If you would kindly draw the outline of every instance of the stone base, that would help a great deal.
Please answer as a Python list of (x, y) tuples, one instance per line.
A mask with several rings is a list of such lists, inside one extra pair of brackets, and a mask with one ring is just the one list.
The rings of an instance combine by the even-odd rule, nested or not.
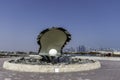
[(41, 72), (46, 73), (61, 72), (72, 72), (85, 71), (90, 70), (97, 69), (101, 67), (101, 65), (99, 61), (96, 61), (93, 63), (77, 64), (73, 64), (63, 65), (65, 64), (57, 65), (35, 65), (25, 64), (11, 63), (9, 61), (5, 61), (3, 65), (3, 69), (4, 68), (8, 70), (18, 71), (23, 72)]

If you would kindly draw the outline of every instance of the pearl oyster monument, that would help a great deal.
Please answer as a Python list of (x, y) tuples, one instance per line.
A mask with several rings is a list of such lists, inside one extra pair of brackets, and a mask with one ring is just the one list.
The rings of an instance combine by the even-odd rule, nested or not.
[(83, 71), (95, 69), (100, 68), (101, 66), (100, 62), (98, 61), (86, 59), (82, 59), (77, 56), (69, 56), (64, 54), (62, 50), (63, 50), (64, 46), (71, 40), (71, 35), (66, 29), (59, 27), (54, 27), (52, 28), (48, 28), (44, 30), (39, 34), (37, 38), (37, 42), (39, 46), (39, 50), (38, 51), (39, 55), (35, 56), (23, 57), (7, 61), (4, 62), (3, 67), (4, 68), (8, 70), (11, 70), (25, 72), (43, 72), (47, 73), (54, 72), (70, 72)]
[(50, 62), (54, 64), (65, 60), (63, 60), (63, 55), (62, 50), (63, 48), (66, 44), (67, 43), (71, 40), (71, 36), (69, 32), (66, 30), (62, 28), (58, 28), (52, 27), (54, 28), (49, 28), (44, 30), (38, 35), (37, 42), (40, 46), (39, 51), (39, 55), (42, 56), (42, 60), (45, 61)]

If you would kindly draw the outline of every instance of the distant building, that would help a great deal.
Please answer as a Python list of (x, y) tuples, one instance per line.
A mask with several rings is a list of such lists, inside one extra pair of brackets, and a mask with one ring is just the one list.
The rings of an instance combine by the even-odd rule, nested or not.
[(77, 47), (77, 52), (86, 52), (87, 50), (85, 46), (83, 45)]
[(114, 51), (113, 54), (118, 55), (120, 55), (120, 51)]
[(95, 51), (101, 54), (113, 54), (113, 52), (111, 51)]

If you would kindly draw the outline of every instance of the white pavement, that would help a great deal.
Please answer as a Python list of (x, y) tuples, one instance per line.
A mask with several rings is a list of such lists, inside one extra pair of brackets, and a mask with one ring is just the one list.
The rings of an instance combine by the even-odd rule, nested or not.
[[(3, 62), (8, 60), (12, 58), (0, 58), (0, 80), (120, 80), (120, 62), (118, 61), (113, 61), (106, 59), (108, 60), (100, 60), (101, 64), (102, 64), (101, 68), (94, 70), (80, 72), (60, 73), (33, 73), (25, 72), (21, 72), (6, 70), (2, 68)], [(92, 57), (88, 57), (92, 59), (94, 58)], [(116, 57), (115, 60), (117, 60)], [(84, 55), (83, 57), (85, 58)]]

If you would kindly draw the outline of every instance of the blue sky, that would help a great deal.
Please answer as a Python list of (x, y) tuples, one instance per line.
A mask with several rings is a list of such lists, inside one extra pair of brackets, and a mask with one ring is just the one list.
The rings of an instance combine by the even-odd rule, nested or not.
[(120, 1), (118, 0), (0, 0), (0, 50), (13, 51), (36, 51), (38, 50), (38, 46), (36, 42), (37, 35), (44, 29), (49, 27), (56, 26), (63, 27), (67, 29), (72, 35), (72, 39), (69, 44), (68, 47), (70, 46), (75, 47), (79, 45), (85, 45), (92, 48), (106, 47), (111, 48), (120, 48), (120, 36), (119, 38), (120, 30)]

